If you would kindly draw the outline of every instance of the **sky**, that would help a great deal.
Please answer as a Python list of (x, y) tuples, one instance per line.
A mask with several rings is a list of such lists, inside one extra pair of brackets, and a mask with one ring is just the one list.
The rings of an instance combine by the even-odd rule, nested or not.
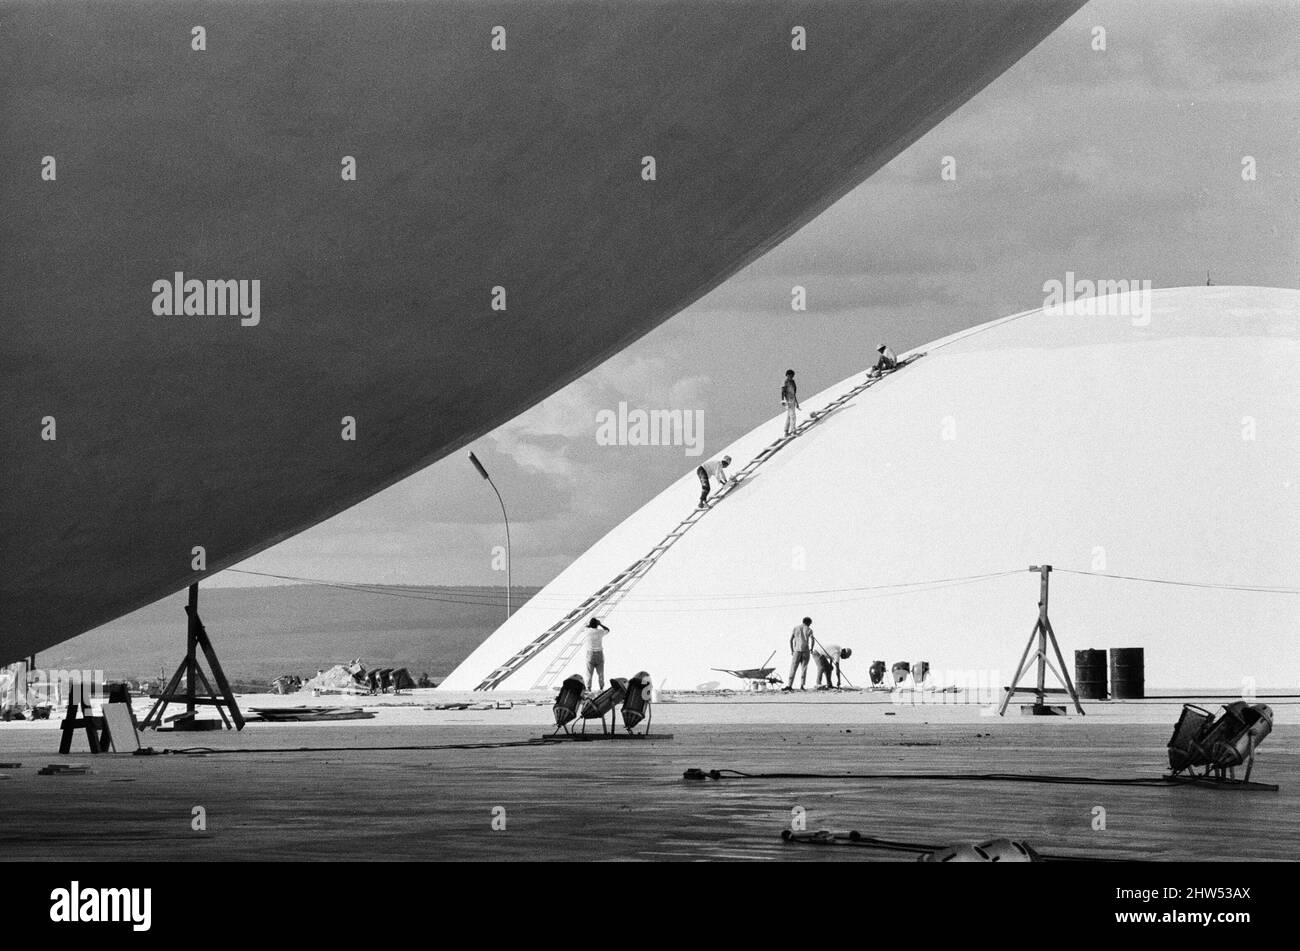
[[(812, 394), (869, 366), (880, 341), (902, 351), (995, 318), (1044, 304), (1044, 282), (1077, 278), (1149, 280), (1156, 288), (1205, 283), (1300, 287), (1300, 2), (1093, 0), (990, 86), (797, 234), (638, 342), (472, 446), (502, 494), (510, 520), (514, 584), (543, 585), (607, 532), (701, 460), (682, 446), (602, 445), (597, 414), (627, 407), (699, 413), (706, 457), (780, 412), (779, 388), (785, 369), (796, 368), (802, 393)], [(505, 538), (497, 499), (459, 451), (372, 498), (246, 561), (239, 569), (320, 580), (396, 584), (500, 585), (505, 581), (498, 551)], [(228, 570), (207, 583), (234, 587), (274, 581)], [(807, 288), (807, 311), (791, 309), (795, 285)], [(955, 161), (955, 180), (941, 177), (945, 156)], [(1105, 30), (1105, 50), (1097, 49), (1097, 27)], [(1250, 159), (1255, 177), (1242, 177)]]

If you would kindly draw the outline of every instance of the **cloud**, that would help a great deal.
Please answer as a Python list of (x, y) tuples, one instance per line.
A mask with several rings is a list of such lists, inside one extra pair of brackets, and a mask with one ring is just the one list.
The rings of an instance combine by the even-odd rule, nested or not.
[(537, 406), (494, 431), (489, 437), (497, 451), (520, 469), (553, 477), (557, 484), (584, 479), (595, 480), (609, 463), (610, 447), (596, 444), (598, 413), (616, 410), (621, 401), (631, 408), (697, 410), (703, 407), (711, 381), (708, 376), (696, 374), (683, 377), (674, 371), (674, 363), (665, 355), (644, 355), (625, 351)]
[[(1291, 0), (1250, 0), (1232, 3), (1215, 0), (1092, 0), (1043, 44), (1053, 55), (1030, 55), (1014, 68), (1016, 75), (1000, 79), (966, 108), (988, 101), (1002, 101), (999, 86), (1022, 76), (1039, 89), (1050, 89), (1053, 97), (1068, 88), (1103, 90), (1113, 99), (1141, 100), (1159, 96), (1195, 93), (1200, 97), (1232, 102), (1246, 96), (1256, 100), (1294, 98), (1294, 76), (1300, 69), (1300, 7)], [(1091, 48), (1093, 27), (1105, 28), (1107, 47), (1103, 52)]]

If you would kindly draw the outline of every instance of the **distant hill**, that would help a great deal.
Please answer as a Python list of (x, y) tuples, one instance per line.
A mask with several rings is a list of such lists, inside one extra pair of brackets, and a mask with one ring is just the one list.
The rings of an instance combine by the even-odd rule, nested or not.
[[(408, 667), (416, 678), (424, 672), (437, 679), (446, 675), (504, 620), (501, 589), (482, 587), (395, 587), (378, 594), (313, 585), (288, 585), (271, 587), (202, 589), (199, 611), (230, 680), (261, 684), (283, 673), (311, 676), (318, 669), (359, 658), (369, 667)], [(103, 669), (108, 680), (158, 677), (161, 668), (170, 676), (184, 653), (186, 624), (182, 592), (38, 654), (37, 665), (44, 668)], [(516, 608), (536, 593), (538, 588), (513, 588)], [(489, 601), (488, 605), (461, 603), (457, 601)]]

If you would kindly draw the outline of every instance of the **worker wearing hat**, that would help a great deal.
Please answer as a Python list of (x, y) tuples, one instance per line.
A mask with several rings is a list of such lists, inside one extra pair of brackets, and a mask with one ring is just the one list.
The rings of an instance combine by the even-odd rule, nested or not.
[(710, 477), (716, 478), (721, 486), (726, 486), (730, 480), (726, 468), (732, 461), (730, 455), (724, 455), (720, 460), (707, 462), (697, 467), (697, 473), (701, 486), (701, 492), (698, 507), (702, 509), (707, 507), (707, 499), (711, 489)]
[(897, 358), (891, 348), (882, 343), (877, 348), (877, 352), (880, 356), (870, 372), (871, 376), (878, 376), (891, 371), (897, 368), (898, 364)]

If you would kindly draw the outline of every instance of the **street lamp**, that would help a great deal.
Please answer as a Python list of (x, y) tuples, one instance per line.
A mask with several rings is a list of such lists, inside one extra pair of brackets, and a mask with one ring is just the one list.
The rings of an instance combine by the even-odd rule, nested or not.
[(488, 482), (496, 495), (501, 506), (506, 534), (507, 574), (507, 589), (506, 593), (507, 609), (507, 620), (511, 614), (511, 554), (509, 524), (504, 503), (500, 494), (485, 468), (474, 453), (470, 450), (468, 457), (482, 478)]

